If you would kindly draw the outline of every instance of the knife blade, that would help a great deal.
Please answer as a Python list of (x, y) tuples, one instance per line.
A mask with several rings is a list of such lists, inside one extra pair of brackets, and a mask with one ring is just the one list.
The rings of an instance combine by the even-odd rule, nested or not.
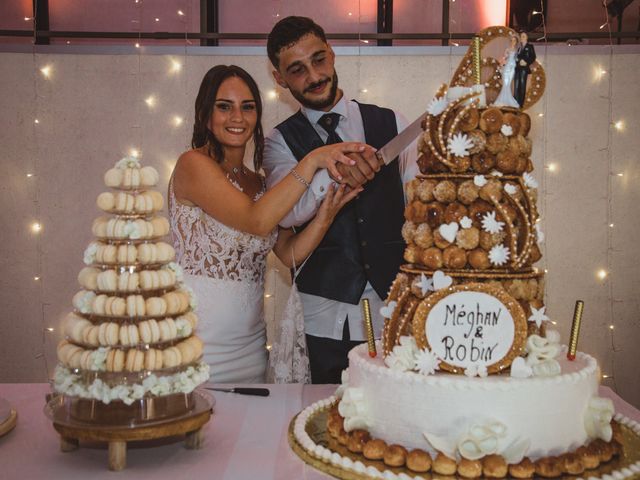
[(206, 389), (210, 390), (223, 392), (228, 393), (233, 393), (245, 395), (260, 396), (265, 396), (265, 397), (270, 395), (270, 391), (266, 388), (244, 388), (240, 387), (234, 388), (225, 388), (203, 387)]
[(415, 120), (406, 128), (376, 152), (375, 154), (379, 161), (380, 161), (387, 165), (393, 160), (409, 145), (417, 138), (422, 129), (421, 123), (427, 114), (426, 111)]

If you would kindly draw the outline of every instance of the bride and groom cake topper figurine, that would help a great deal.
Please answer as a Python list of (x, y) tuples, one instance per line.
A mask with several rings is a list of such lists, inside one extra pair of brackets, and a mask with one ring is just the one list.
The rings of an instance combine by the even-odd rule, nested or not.
[(516, 108), (523, 108), (525, 101), (527, 79), (531, 71), (530, 65), (536, 60), (535, 50), (532, 44), (528, 42), (528, 34), (523, 31), (517, 36), (514, 35), (510, 36), (510, 44), (505, 51), (503, 57), (500, 61), (501, 66), (502, 86), (498, 96), (494, 102), (494, 106), (508, 106)]

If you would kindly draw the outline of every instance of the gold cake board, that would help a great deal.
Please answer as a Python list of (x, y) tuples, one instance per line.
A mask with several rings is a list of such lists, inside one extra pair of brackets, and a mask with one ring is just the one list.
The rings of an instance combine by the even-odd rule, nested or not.
[(110, 470), (115, 471), (123, 470), (126, 466), (127, 445), (129, 442), (146, 441), (177, 436), (185, 435), (185, 447), (189, 449), (198, 449), (202, 447), (203, 435), (202, 427), (209, 421), (213, 411), (213, 405), (211, 397), (200, 392), (195, 392), (195, 405), (193, 409), (181, 416), (160, 420), (147, 425), (123, 426), (112, 426), (95, 425), (85, 422), (76, 422), (68, 420), (63, 411), (64, 407), (54, 398), (47, 403), (48, 414), (53, 421), (54, 428), (60, 435), (60, 446), (62, 452), (69, 452), (78, 449), (80, 441), (101, 442), (108, 442), (108, 465)]
[[(311, 415), (306, 426), (307, 433), (314, 442), (354, 461), (359, 461), (367, 467), (373, 466), (382, 472), (388, 470), (397, 474), (404, 473), (413, 478), (421, 478), (425, 480), (439, 480), (445, 479), (470, 480), (459, 476), (447, 476), (429, 472), (425, 473), (416, 473), (405, 468), (389, 467), (381, 461), (368, 460), (362, 455), (353, 453), (333, 439), (326, 430), (326, 424), (327, 414), (331, 406), (327, 406), (318, 410)], [(640, 460), (640, 436), (628, 427), (620, 424), (624, 440), (624, 453), (596, 469), (586, 470), (582, 475), (573, 475), (565, 474), (558, 478), (562, 480), (576, 479), (597, 479), (629, 466)], [(358, 473), (324, 461), (312, 455), (297, 442), (294, 433), (294, 426), (299, 414), (292, 418), (288, 431), (289, 443), (292, 449), (304, 462), (322, 472), (342, 480), (371, 480), (370, 476)], [(625, 479), (640, 480), (640, 474), (635, 474)]]

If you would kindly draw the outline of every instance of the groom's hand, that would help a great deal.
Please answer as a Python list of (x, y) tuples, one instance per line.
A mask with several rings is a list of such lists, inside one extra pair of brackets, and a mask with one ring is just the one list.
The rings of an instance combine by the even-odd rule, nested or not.
[(375, 154), (373, 147), (367, 147), (362, 153), (351, 153), (347, 155), (357, 163), (351, 166), (343, 164), (336, 165), (343, 180), (338, 183), (346, 184), (353, 189), (373, 179), (375, 175), (375, 173), (379, 171), (381, 166), (379, 161)]

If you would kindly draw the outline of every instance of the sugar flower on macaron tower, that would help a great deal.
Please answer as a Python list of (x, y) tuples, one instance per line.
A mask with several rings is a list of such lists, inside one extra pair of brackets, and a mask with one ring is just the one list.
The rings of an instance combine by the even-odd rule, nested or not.
[(169, 232), (169, 222), (160, 214), (164, 203), (163, 195), (152, 189), (159, 181), (158, 172), (151, 166), (142, 167), (138, 158), (126, 156), (105, 173), (104, 182), (111, 189), (97, 196), (97, 207), (105, 213), (93, 221), (92, 231), (96, 238), (89, 244), (84, 253), (85, 266), (77, 277), (81, 288), (72, 299), (73, 309), (63, 321), (64, 338), (57, 347), (58, 364), (54, 376), (54, 391), (72, 399), (98, 401), (103, 404), (117, 403), (125, 406), (151, 398), (174, 396), (189, 396), (197, 386), (209, 379), (209, 366), (201, 362), (202, 342), (194, 333), (198, 320), (194, 312), (195, 300), (190, 289), (183, 284), (181, 268), (174, 262), (175, 252), (172, 246), (163, 240)]

